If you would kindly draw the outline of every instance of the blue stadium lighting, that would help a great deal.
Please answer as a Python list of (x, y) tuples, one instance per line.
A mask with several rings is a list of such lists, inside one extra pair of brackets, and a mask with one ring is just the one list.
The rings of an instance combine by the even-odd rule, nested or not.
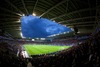
[(66, 32), (67, 32), (70, 31), (68, 32), (73, 31), (69, 28), (67, 28), (67, 27), (57, 23), (58, 22), (54, 22), (45, 18), (41, 18), (37, 16), (29, 15), (27, 16), (22, 16), (21, 19), (21, 30), (24, 37), (29, 38), (29, 37), (32, 38), (45, 38), (52, 35), (60, 34)]

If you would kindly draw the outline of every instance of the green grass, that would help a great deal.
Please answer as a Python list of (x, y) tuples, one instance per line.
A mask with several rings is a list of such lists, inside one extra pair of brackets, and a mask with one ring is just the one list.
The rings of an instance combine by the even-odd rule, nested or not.
[(56, 45), (58, 46), (50, 45), (41, 45), (43, 44), (35, 45), (29, 44), (25, 44), (24, 47), (26, 51), (27, 51), (29, 55), (33, 55), (46, 54), (51, 53), (65, 49), (69, 48), (71, 46), (60, 46)]

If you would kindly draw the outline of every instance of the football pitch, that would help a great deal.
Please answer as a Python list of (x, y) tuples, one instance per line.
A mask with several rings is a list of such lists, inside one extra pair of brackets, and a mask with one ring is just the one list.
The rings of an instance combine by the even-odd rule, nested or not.
[(34, 55), (47, 54), (51, 53), (65, 49), (67, 49), (72, 46), (63, 46), (53, 45), (49, 45), (37, 44), (31, 45), (33, 44), (26, 44), (24, 45), (23, 46), (25, 50), (26, 50), (29, 55)]

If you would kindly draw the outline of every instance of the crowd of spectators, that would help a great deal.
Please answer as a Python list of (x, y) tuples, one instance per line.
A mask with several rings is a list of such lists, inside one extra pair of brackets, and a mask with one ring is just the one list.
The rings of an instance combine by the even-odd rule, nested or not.
[(26, 66), (25, 59), (22, 59), (16, 56), (15, 52), (12, 50), (12, 46), (11, 48), (8, 43), (4, 42), (1, 42), (0, 45), (0, 67), (9, 67), (7, 66), (14, 67), (26, 67), (25, 64)]
[(57, 40), (53, 40), (50, 44), (57, 45), (76, 45), (77, 44), (77, 40), (74, 38), (70, 38), (72, 39), (63, 39), (59, 40), (61, 39)]
[(36, 67), (100, 67), (100, 53), (99, 55), (100, 51), (99, 48), (100, 50), (100, 32), (96, 33), (98, 34), (93, 35), (83, 43), (79, 44), (76, 46), (74, 46), (69, 49), (64, 50), (52, 56), (46, 56), (37, 58), (33, 58), (32, 61), (33, 65)]
[(29, 59), (30, 59), (30, 60), (32, 64), (32, 66), (37, 67), (100, 67), (100, 49), (99, 51), (100, 47), (100, 31), (97, 32), (99, 33), (93, 34), (89, 37), (91, 38), (88, 38), (86, 41), (79, 44), (71, 47), (68, 49), (63, 50), (54, 54), (39, 56), (41, 57), (25, 58), (16, 57), (18, 56), (15, 54), (16, 53), (12, 51), (13, 47), (10, 47), (8, 43), (4, 42), (1, 42), (0, 45), (0, 67), (8, 67), (6, 66), (15, 67), (27, 67), (27, 63), (29, 63), (25, 60)]

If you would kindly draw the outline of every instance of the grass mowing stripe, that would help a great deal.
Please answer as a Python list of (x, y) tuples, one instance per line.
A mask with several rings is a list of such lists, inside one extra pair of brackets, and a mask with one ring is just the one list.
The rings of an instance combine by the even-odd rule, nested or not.
[(58, 51), (69, 48), (71, 46), (59, 46), (47, 45), (42, 45), (38, 44), (40, 45), (24, 45), (24, 46), (26, 50), (29, 54), (30, 55), (45, 54), (50, 53)]
[(30, 55), (31, 55), (32, 49), (30, 48), (31, 47), (26, 45), (25, 47), (29, 54)]
[(29, 50), (27, 50), (31, 52), (29, 52), (31, 56), (32, 55), (35, 54), (33, 55), (40, 54), (44, 54), (44, 52), (42, 50), (35, 47), (33, 47), (33, 45), (28, 46), (26, 45), (24, 46), (28, 47)]
[[(50, 45), (50, 46), (45, 47), (47, 48), (44, 47), (42, 48), (46, 50), (55, 52), (58, 51), (69, 48), (70, 47), (64, 46), (54, 46)], [(55, 48), (56, 48), (56, 49), (55, 50)]]
[(27, 51), (28, 55), (30, 55), (29, 50), (28, 51), (27, 47), (24, 46), (25, 50)]
[(39, 48), (32, 46), (38, 51), (40, 52), (37, 54), (44, 54), (44, 50), (43, 49), (39, 49)]
[[(53, 46), (41, 45), (43, 46), (38, 45), (37, 47), (37, 45), (33, 47), (37, 48), (41, 48), (37, 50), (39, 50), (43, 52), (45, 54), (46, 53), (50, 53), (58, 51), (57, 49), (52, 49), (54, 50), (50, 49), (50, 47), (53, 48)], [(42, 54), (42, 53), (41, 52), (41, 54)]]
[[(44, 47), (35, 47), (37, 50), (41, 52), (42, 55), (45, 51), (43, 48)], [(34, 47), (34, 46), (33, 45), (33, 47)]]

